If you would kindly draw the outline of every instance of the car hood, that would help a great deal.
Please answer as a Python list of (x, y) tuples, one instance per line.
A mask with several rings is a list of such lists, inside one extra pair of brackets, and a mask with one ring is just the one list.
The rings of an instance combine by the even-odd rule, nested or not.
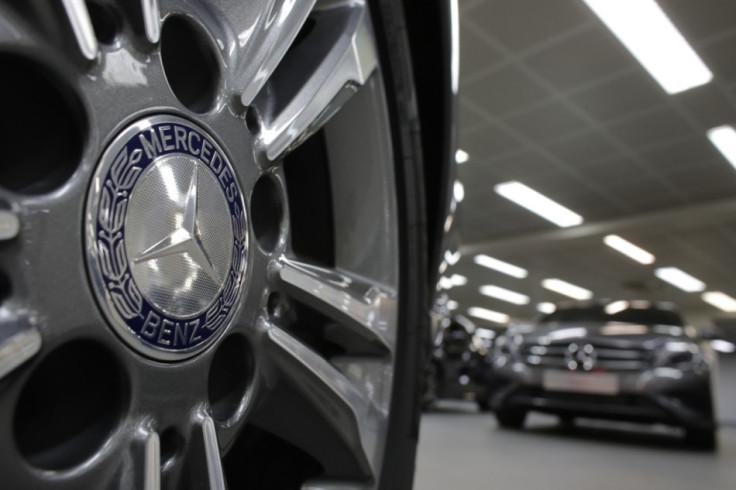
[(512, 336), (521, 335), (523, 343), (542, 343), (546, 344), (561, 343), (582, 339), (610, 345), (642, 345), (650, 348), (671, 340), (690, 340), (683, 327), (664, 325), (645, 325), (615, 322), (571, 322), (569, 323), (554, 323), (531, 325), (519, 325), (509, 328), (507, 335)]

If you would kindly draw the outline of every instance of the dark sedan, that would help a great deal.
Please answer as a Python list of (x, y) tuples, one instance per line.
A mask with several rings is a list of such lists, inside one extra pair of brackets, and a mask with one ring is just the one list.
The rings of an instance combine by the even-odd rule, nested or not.
[(571, 422), (577, 417), (597, 418), (650, 423), (663, 423), (683, 427), (689, 445), (709, 450), (717, 446), (711, 391), (711, 351), (696, 341), (690, 328), (686, 328), (679, 314), (667, 304), (631, 301), (617, 301), (609, 303), (589, 303), (564, 306), (540, 318), (536, 324), (511, 326), (496, 342), (490, 402), (500, 425), (504, 427), (522, 428), (529, 410), (559, 415), (562, 421)]

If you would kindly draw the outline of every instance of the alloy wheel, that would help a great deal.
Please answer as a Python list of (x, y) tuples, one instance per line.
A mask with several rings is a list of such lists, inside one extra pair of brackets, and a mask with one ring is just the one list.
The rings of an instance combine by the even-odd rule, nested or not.
[[(397, 143), (375, 26), (366, 2), (260, 0), (251, 2), (148, 0), (128, 2), (66, 0), (6, 3), (0, 6), (0, 59), (6, 110), (1, 117), (5, 146), (0, 186), (0, 474), (16, 488), (305, 488), (377, 488), (388, 464), (384, 459), (396, 402), (394, 379), (407, 343), (402, 332), (411, 307), (404, 305), (406, 240), (401, 231), (410, 197), (397, 181)], [(409, 386), (405, 403), (414, 403)]]

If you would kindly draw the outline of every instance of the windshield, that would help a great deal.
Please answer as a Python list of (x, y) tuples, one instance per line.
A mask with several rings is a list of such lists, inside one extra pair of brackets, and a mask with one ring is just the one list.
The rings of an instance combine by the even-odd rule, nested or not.
[(539, 323), (598, 322), (602, 323), (615, 322), (621, 322), (648, 325), (664, 325), (683, 326), (683, 320), (677, 312), (650, 307), (645, 309), (629, 308), (611, 314), (606, 312), (604, 305), (594, 305), (592, 306), (561, 308), (550, 314), (545, 315), (540, 318)]

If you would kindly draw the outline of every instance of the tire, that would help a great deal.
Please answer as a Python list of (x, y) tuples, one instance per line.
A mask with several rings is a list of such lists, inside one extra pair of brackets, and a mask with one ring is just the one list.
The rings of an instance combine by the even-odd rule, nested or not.
[[(3, 93), (13, 95), (0, 124), (8, 142), (6, 157), (16, 165), (0, 169), (0, 435), (0, 473), (11, 488), (202, 489), (411, 488), (418, 433), (421, 379), (428, 328), (429, 281), (420, 135), (410, 58), (400, 3), (391, 1), (328, 3), (312, 8), (311, 3), (165, 0), (140, 3), (94, 0), (87, 2), (23, 2), (0, 6), (0, 57)], [(271, 4), (285, 6), (278, 24), (262, 12)]]
[(705, 451), (715, 451), (717, 448), (717, 435), (715, 429), (700, 429), (690, 428), (685, 430), (685, 441), (688, 447), (696, 450)]
[(480, 411), (483, 412), (488, 412), (492, 410), (491, 395), (490, 393), (480, 392), (476, 401)]
[(519, 429), (523, 428), (527, 415), (526, 411), (510, 409), (501, 409), (495, 411), (495, 416), (500, 427), (506, 429)]

